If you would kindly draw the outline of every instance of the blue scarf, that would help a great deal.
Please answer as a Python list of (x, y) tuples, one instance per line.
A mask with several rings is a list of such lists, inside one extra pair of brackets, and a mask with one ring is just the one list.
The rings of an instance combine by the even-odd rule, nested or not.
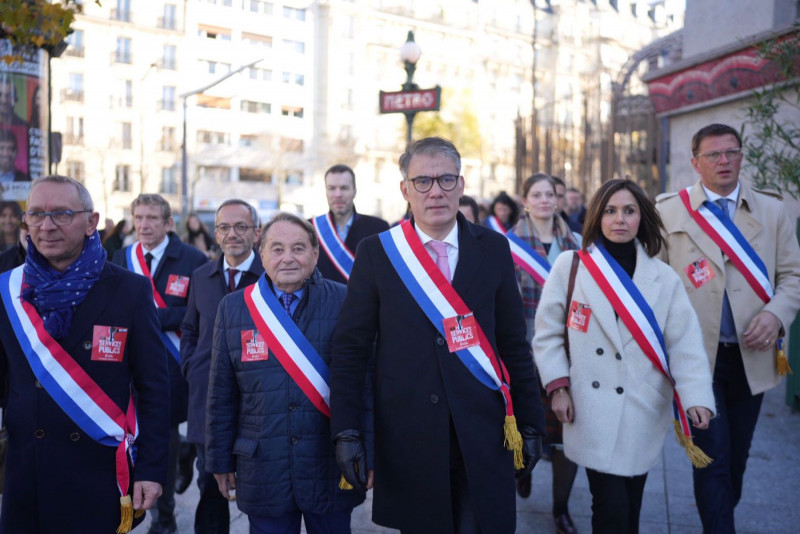
[(25, 286), (20, 297), (34, 306), (44, 321), (44, 328), (54, 339), (63, 339), (68, 334), (76, 308), (84, 301), (89, 291), (98, 279), (106, 260), (107, 254), (100, 242), (99, 234), (96, 230), (93, 235), (85, 238), (83, 250), (77, 259), (62, 273), (51, 267), (48, 262), (33, 245), (30, 235), (27, 237), (28, 251), (24, 267), (24, 276)]

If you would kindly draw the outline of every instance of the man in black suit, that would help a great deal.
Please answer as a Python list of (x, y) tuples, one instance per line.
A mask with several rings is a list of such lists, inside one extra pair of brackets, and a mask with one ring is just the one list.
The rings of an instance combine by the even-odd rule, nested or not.
[(213, 474), (205, 470), (205, 430), (206, 408), (213, 335), (218, 306), (223, 297), (229, 293), (257, 282), (259, 275), (264, 271), (259, 255), (254, 253), (253, 247), (259, 236), (259, 225), (257, 211), (243, 200), (231, 199), (222, 203), (216, 212), (215, 229), (216, 241), (223, 253), (219, 258), (196, 269), (191, 275), (187, 311), (181, 326), (181, 368), (189, 386), (189, 402), (187, 438), (197, 449), (198, 484), (200, 495), (195, 514), (195, 534), (228, 534), (230, 520), (228, 502), (220, 492)]
[[(361, 418), (364, 403), (361, 393), (377, 338), (375, 357), (375, 453), (373, 521), (408, 533), (513, 533), (515, 528), (515, 456), (504, 445), (504, 437), (518, 438), (507, 411), (509, 396), (522, 438), (523, 465), (516, 472), (528, 474), (541, 453), (540, 435), (544, 430), (544, 417), (508, 241), (492, 230), (468, 223), (458, 209), (464, 186), (458, 150), (447, 140), (429, 137), (412, 143), (400, 158), (401, 192), (412, 208), (413, 219), (383, 234), (367, 238), (359, 248), (333, 340), (331, 376), (331, 423), (339, 464), (346, 479), (358, 489), (366, 490), (369, 480), (363, 458)], [(419, 305), (425, 299), (410, 290), (409, 280), (395, 261), (410, 268), (414, 262), (392, 252), (386, 240), (406, 239), (420, 267), (440, 270), (440, 281), (429, 275), (442, 294), (455, 292), (468, 310), (456, 311), (473, 334), (480, 328), (486, 337), (481, 346), (489, 371), (484, 375), (462, 361), (464, 351), (450, 346), (470, 337), (450, 335), (458, 325), (458, 316), (435, 319)], [(510, 382), (510, 392), (496, 383), (498, 373)]]
[(76, 180), (63, 176), (44, 176), (33, 182), (24, 219), (30, 228), (31, 248), (24, 265), (0, 276), (0, 376), (9, 390), (0, 393), (9, 440), (0, 524), (0, 532), (126, 532), (143, 520), (141, 512), (156, 502), (166, 477), (169, 418), (161, 403), (169, 394), (167, 354), (159, 335), (151, 288), (146, 280), (107, 262), (96, 228), (99, 218), (87, 189)]
[[(354, 171), (346, 165), (338, 164), (327, 169), (324, 177), (329, 211), (327, 215), (346, 250), (353, 257), (357, 246), (364, 238), (381, 232), (389, 228), (388, 223), (379, 218), (357, 213), (354, 206), (356, 187)], [(323, 277), (346, 284), (349, 277), (349, 265), (351, 261), (344, 265), (334, 260), (335, 250), (330, 249), (341, 245), (333, 235), (327, 235), (319, 230), (325, 216), (320, 216), (313, 221), (322, 245), (317, 266)]]
[(132, 202), (131, 209), (135, 230), (139, 241), (116, 252), (113, 259), (114, 263), (149, 277), (156, 291), (157, 313), (167, 348), (171, 355), (169, 360), (170, 380), (170, 415), (171, 423), (170, 448), (170, 464), (167, 483), (154, 511), (149, 534), (167, 534), (175, 532), (177, 528), (174, 517), (174, 491), (180, 442), (178, 425), (187, 419), (188, 387), (179, 367), (180, 352), (177, 332), (186, 313), (191, 272), (208, 261), (204, 253), (182, 242), (172, 230), (174, 224), (169, 203), (158, 194), (141, 194)]

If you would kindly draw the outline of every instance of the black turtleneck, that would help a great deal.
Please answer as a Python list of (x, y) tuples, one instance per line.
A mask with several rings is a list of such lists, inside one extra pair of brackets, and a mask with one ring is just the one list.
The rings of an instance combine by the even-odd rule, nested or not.
[(636, 248), (634, 239), (625, 243), (616, 243), (610, 241), (603, 236), (603, 245), (609, 253), (620, 265), (627, 274), (632, 278), (635, 270), (636, 262)]

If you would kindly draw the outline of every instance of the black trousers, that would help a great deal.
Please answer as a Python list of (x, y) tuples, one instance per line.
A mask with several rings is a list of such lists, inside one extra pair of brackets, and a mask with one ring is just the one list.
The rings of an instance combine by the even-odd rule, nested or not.
[(638, 534), (640, 513), (647, 474), (630, 477), (626, 477), (603, 473), (586, 468), (592, 500), (592, 534)]

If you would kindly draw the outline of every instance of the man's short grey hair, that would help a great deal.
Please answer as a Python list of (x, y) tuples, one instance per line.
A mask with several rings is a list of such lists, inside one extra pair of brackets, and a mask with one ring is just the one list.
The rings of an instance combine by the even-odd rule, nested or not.
[(272, 225), (278, 222), (287, 222), (295, 224), (305, 230), (308, 235), (311, 244), (314, 249), (319, 248), (319, 242), (317, 234), (312, 225), (306, 220), (288, 212), (278, 212), (263, 228), (259, 237), (259, 249), (263, 248), (267, 234)]
[(36, 178), (31, 184), (28, 202), (30, 201), (30, 195), (39, 184), (48, 182), (49, 183), (70, 184), (76, 188), (78, 193), (82, 208), (82, 209), (94, 212), (93, 202), (89, 190), (80, 182), (73, 178), (62, 175), (47, 175)]
[(411, 161), (414, 156), (421, 155), (433, 156), (442, 155), (448, 157), (455, 163), (458, 175), (461, 171), (461, 161), (460, 154), (451, 141), (440, 137), (428, 137), (416, 141), (409, 145), (406, 150), (399, 158), (399, 166), (403, 179), (408, 179), (408, 169)]
[(168, 221), (171, 216), (171, 208), (169, 203), (160, 194), (151, 194), (141, 193), (131, 204), (131, 215), (134, 215), (135, 208), (141, 205), (145, 205), (157, 207), (161, 210), (161, 214), (164, 221)]
[(256, 209), (252, 205), (245, 201), (240, 199), (228, 199), (223, 202), (217, 209), (215, 215), (215, 225), (218, 215), (222, 208), (233, 205), (241, 205), (248, 208), (250, 214), (252, 225), (256, 227), (260, 226), (259, 218)]

